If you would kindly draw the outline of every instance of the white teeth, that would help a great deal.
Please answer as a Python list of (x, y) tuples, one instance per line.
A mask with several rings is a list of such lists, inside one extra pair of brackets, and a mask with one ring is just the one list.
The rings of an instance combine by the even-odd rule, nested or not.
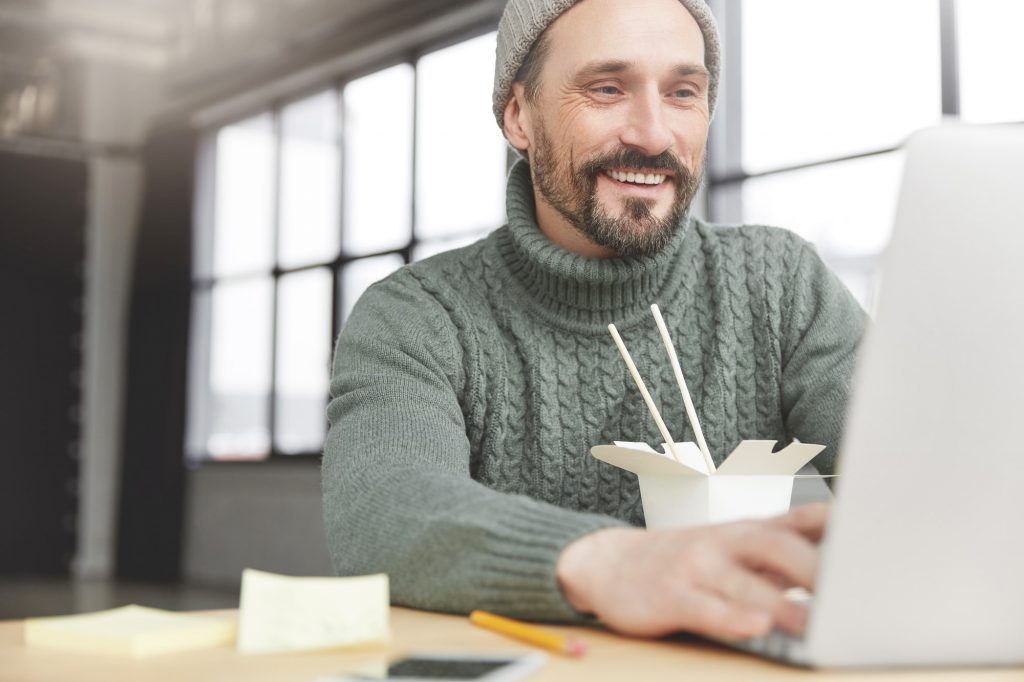
[(647, 174), (631, 172), (609, 171), (609, 175), (614, 179), (620, 182), (626, 182), (635, 184), (656, 185), (661, 184), (667, 176), (663, 174)]

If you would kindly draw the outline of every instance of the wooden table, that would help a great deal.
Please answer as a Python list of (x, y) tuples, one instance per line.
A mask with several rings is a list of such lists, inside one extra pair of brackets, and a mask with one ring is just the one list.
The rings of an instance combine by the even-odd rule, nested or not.
[[(0, 621), (0, 682), (197, 682), (204, 681), (265, 682), (311, 681), (322, 675), (382, 669), (386, 661), (414, 650), (503, 653), (533, 650), (529, 647), (470, 625), (467, 618), (392, 608), (393, 639), (390, 646), (344, 651), (280, 655), (244, 656), (227, 647), (140, 660), (61, 652), (24, 646), (22, 621)], [(552, 655), (544, 669), (530, 679), (539, 682), (555, 680), (597, 682), (607, 681), (624, 682), (656, 680), (798, 680), (811, 678), (855, 682), (859, 680), (913, 682), (928, 680), (985, 682), (1006, 681), (1024, 682), (1024, 669), (888, 672), (821, 673), (791, 668), (761, 660), (695, 640), (650, 641), (625, 638), (596, 629), (561, 627), (551, 628), (584, 639), (590, 651), (583, 659), (569, 659)], [(235, 611), (213, 612), (234, 619)]]

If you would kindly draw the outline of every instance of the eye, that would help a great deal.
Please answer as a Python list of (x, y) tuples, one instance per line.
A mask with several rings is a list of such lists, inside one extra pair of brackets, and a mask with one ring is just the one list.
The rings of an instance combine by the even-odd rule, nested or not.
[(685, 89), (680, 89), (673, 92), (673, 97), (681, 99), (688, 99), (696, 97), (696, 93), (692, 89), (684, 88)]
[(596, 94), (607, 96), (613, 96), (619, 94), (620, 91), (619, 88), (613, 85), (603, 85), (594, 87), (592, 91)]

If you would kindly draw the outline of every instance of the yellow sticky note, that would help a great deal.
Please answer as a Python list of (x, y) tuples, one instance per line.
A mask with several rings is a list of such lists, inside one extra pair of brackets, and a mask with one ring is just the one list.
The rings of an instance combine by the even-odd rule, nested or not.
[(110, 654), (138, 658), (231, 644), (235, 635), (235, 624), (228, 620), (173, 612), (133, 605), (110, 610), (80, 615), (26, 619), (24, 629), (26, 645), (93, 653)]
[(269, 653), (291, 651), (307, 651), (330, 648), (383, 643), (390, 639), (389, 614), (390, 603), (388, 577), (384, 574), (354, 577), (290, 577), (246, 568), (243, 572), (238, 631), (238, 650), (242, 653)]

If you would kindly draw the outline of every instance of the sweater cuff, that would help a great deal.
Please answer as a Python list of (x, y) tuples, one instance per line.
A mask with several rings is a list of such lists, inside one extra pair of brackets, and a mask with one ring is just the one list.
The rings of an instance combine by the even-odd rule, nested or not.
[(556, 574), (556, 564), (563, 550), (580, 537), (601, 529), (613, 527), (631, 527), (627, 523), (609, 516), (570, 511), (550, 505), (535, 502), (508, 510), (499, 523), (488, 528), (478, 566), (467, 586), (474, 594), (474, 600), (482, 609), (505, 615), (541, 621), (587, 623), (596, 621), (592, 615), (579, 612), (571, 606), (560, 589)]

